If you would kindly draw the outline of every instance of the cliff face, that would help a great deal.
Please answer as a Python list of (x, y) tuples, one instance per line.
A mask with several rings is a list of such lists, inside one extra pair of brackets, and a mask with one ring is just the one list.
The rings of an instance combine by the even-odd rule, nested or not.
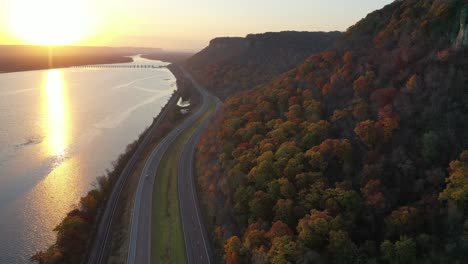
[(185, 65), (188, 70), (192, 72), (201, 83), (223, 98), (240, 91), (248, 89), (271, 80), (277, 75), (293, 68), (311, 55), (331, 47), (342, 34), (338, 32), (281, 32), (275, 33), (271, 32), (262, 34), (250, 34), (244, 38), (234, 37), (217, 38), (210, 41), (209, 46), (186, 61)]
[(220, 38), (216, 38), (210, 41), (209, 48), (219, 49), (240, 48), (245, 48), (249, 46), (251, 42), (248, 40), (244, 38), (236, 37), (224, 37)]
[(468, 31), (467, 27), (468, 21), (468, 4), (462, 8), (460, 18), (460, 29), (454, 45), (455, 48), (458, 49), (466, 47), (468, 47)]
[(342, 35), (340, 32), (331, 32), (327, 33), (323, 32), (307, 32), (285, 31), (283, 32), (270, 32), (259, 34), (248, 34), (245, 38), (239, 37), (221, 37), (211, 40), (208, 48), (227, 48), (225, 49), (236, 48), (263, 47), (265, 48), (270, 47), (309, 49), (311, 47), (325, 46), (330, 44), (330, 42), (334, 42), (338, 37)]

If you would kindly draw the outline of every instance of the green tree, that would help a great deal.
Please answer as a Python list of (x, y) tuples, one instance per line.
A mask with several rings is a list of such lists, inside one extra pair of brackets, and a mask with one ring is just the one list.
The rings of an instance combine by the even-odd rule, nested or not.
[(283, 172), (284, 175), (290, 178), (294, 178), (296, 175), (301, 173), (304, 169), (304, 154), (302, 153), (298, 153), (292, 158), (288, 160), (284, 169)]
[(301, 121), (303, 113), (302, 107), (298, 104), (296, 104), (289, 107), (287, 115), (288, 120), (295, 123), (299, 123)]
[(304, 122), (302, 125), (306, 130), (306, 133), (302, 138), (301, 142), (303, 146), (307, 149), (319, 144), (328, 137), (328, 132), (331, 126), (329, 122), (322, 120), (321, 121), (313, 123)]
[(309, 163), (314, 170), (319, 170), (324, 172), (330, 167), (336, 171), (340, 169), (344, 172), (348, 174), (352, 155), (352, 147), (348, 139), (327, 139), (321, 143), (321, 144), (310, 149), (304, 155), (309, 158)]
[(395, 251), (394, 244), (389, 241), (390, 240), (386, 240), (380, 244), (380, 250), (382, 259), (389, 263), (393, 263), (393, 262), (395, 259)]
[(275, 220), (279, 220), (289, 224), (291, 224), (295, 221), (294, 214), (294, 204), (293, 200), (289, 199), (279, 199), (274, 207), (275, 215)]
[(298, 236), (299, 240), (303, 242), (306, 246), (312, 249), (319, 249), (323, 247), (328, 239), (328, 235), (332, 227), (331, 222), (333, 218), (326, 211), (322, 211), (312, 210), (311, 212), (299, 221), (297, 228)]
[(268, 253), (268, 255), (272, 264), (286, 264), (293, 263), (299, 252), (297, 243), (296, 243), (291, 236), (284, 236), (278, 237), (273, 239), (271, 248)]
[(315, 100), (311, 99), (309, 100), (305, 100), (303, 106), (304, 104), (305, 112), (305, 119), (310, 122), (315, 122), (319, 121), (322, 115), (321, 104), (321, 103)]
[(251, 215), (251, 219), (260, 219), (267, 220), (271, 219), (272, 213), (272, 209), (274, 205), (274, 201), (270, 195), (262, 191), (257, 191), (254, 195), (252, 200), (249, 202), (249, 206)]
[(423, 157), (426, 162), (431, 162), (435, 160), (439, 157), (439, 146), (438, 148), (439, 143), (438, 140), (439, 140), (438, 136), (435, 132), (431, 131), (424, 134), (422, 140), (423, 141), (422, 152)]
[(258, 164), (253, 168), (251, 170), (248, 175), (249, 181), (255, 184), (255, 186), (260, 187), (264, 186), (266, 184), (277, 177), (277, 174), (274, 167), (274, 157), (272, 151), (267, 151), (260, 156), (257, 160)]
[(395, 242), (394, 249), (395, 247), (395, 254), (396, 262), (400, 264), (413, 263), (415, 262), (416, 258), (416, 245), (412, 238), (409, 238), (404, 236), (402, 237), (401, 237), (399, 241)]
[(417, 250), (416, 248), (416, 244), (413, 239), (405, 236), (401, 236), (399, 240), (394, 243), (389, 242), (391, 241), (386, 240), (381, 244), (380, 249), (381, 254), (383, 261), (384, 259), (387, 263), (398, 264), (405, 264), (414, 263), (416, 259)]
[(329, 235), (329, 243), (327, 247), (328, 250), (334, 258), (336, 263), (348, 263), (352, 262), (353, 257), (356, 250), (356, 246), (350, 239), (347, 232), (340, 230), (336, 231), (332, 230)]
[[(336, 188), (330, 189), (332, 188), (326, 189), (323, 198), (325, 201), (325, 206), (328, 211), (332, 213), (340, 213), (349, 215), (349, 216), (358, 214), (361, 207), (361, 200), (358, 193), (350, 188), (344, 183), (336, 183)], [(326, 206), (329, 201), (331, 204), (330, 208)]]
[(254, 194), (255, 190), (252, 186), (240, 186), (236, 191), (233, 198), (234, 208), (237, 214), (241, 216), (247, 214), (249, 209), (249, 202), (252, 198)]

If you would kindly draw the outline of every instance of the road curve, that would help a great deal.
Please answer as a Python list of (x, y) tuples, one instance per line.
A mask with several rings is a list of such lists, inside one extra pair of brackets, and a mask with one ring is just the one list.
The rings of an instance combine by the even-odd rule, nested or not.
[[(197, 194), (196, 182), (194, 172), (194, 161), (195, 149), (201, 135), (212, 118), (207, 118), (197, 129), (186, 144), (179, 159), (178, 172), (178, 193), (180, 214), (184, 237), (186, 258), (188, 264), (209, 264), (213, 263), (213, 256), (207, 231), (204, 222), (203, 216), (201, 211)], [(216, 103), (216, 110), (212, 113), (215, 114), (221, 105), (221, 103), (218, 98), (208, 95), (211, 102)], [(185, 70), (184, 73), (192, 82), (198, 90), (205, 91)]]
[[(218, 106), (220, 102), (194, 81), (189, 74), (182, 69), (185, 75), (191, 79), (195, 87), (200, 93), (202, 97), (202, 101), (201, 105), (197, 111), (186, 119), (168, 134), (157, 146), (152, 152), (146, 162), (140, 178), (135, 197), (134, 205), (132, 213), (131, 229), (127, 259), (127, 263), (132, 264), (147, 264), (151, 263), (151, 235), (153, 188), (158, 167), (164, 155), (171, 145), (182, 132), (188, 128), (209, 109), (210, 103), (215, 101)], [(194, 262), (186, 249), (187, 258), (188, 263), (210, 263), (211, 256), (209, 246), (209, 242), (206, 236), (206, 232), (198, 232), (201, 239), (204, 240), (204, 247), (198, 247), (204, 250), (207, 261), (203, 262)], [(193, 240), (186, 239), (192, 235), (187, 229), (184, 219), (192, 216), (180, 208), (184, 232), (184, 238), (187, 250)], [(200, 226), (203, 221), (201, 214), (199, 214), (198, 222)], [(199, 135), (202, 126), (193, 134)], [(192, 164), (193, 158), (193, 154), (189, 158), (190, 164)], [(197, 198), (192, 195), (192, 199)], [(192, 139), (188, 142), (193, 142)], [(194, 200), (197, 204), (199, 202)], [(197, 212), (199, 211), (197, 206)]]

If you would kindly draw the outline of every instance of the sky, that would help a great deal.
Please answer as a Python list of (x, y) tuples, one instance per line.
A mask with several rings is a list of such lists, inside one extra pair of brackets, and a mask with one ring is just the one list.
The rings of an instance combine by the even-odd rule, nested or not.
[(244, 36), (250, 33), (291, 30), (304, 31), (343, 31), (373, 11), (379, 9), (392, 2), (392, 0), (363, 0), (357, 1), (343, 0), (209, 0), (0, 0), (0, 44), (43, 44), (52, 43), (82, 45), (158, 47), (168, 50), (180, 50), (195, 51), (205, 47), (212, 38), (224, 36)]

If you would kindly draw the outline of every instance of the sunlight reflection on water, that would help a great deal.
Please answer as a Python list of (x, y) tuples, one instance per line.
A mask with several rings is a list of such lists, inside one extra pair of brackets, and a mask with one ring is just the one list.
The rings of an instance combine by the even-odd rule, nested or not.
[[(165, 68), (141, 70), (127, 69), (104, 69), (90, 70), (67, 68), (61, 69), (14, 73), (0, 75), (0, 153), (0, 210), (2, 214), (0, 221), (0, 263), (27, 263), (33, 253), (44, 249), (54, 241), (56, 234), (53, 230), (67, 212), (76, 207), (80, 197), (93, 187), (96, 178), (112, 167), (112, 163), (125, 148), (127, 144), (133, 141), (151, 122), (176, 88), (174, 76)], [(133, 58), (138, 65), (143, 63), (165, 65), (166, 63)]]
[(45, 73), (43, 91), (43, 120), (49, 156), (64, 156), (66, 148), (68, 144), (68, 129), (69, 125), (67, 104), (68, 100), (66, 90), (66, 84), (63, 78), (61, 70), (50, 70)]

